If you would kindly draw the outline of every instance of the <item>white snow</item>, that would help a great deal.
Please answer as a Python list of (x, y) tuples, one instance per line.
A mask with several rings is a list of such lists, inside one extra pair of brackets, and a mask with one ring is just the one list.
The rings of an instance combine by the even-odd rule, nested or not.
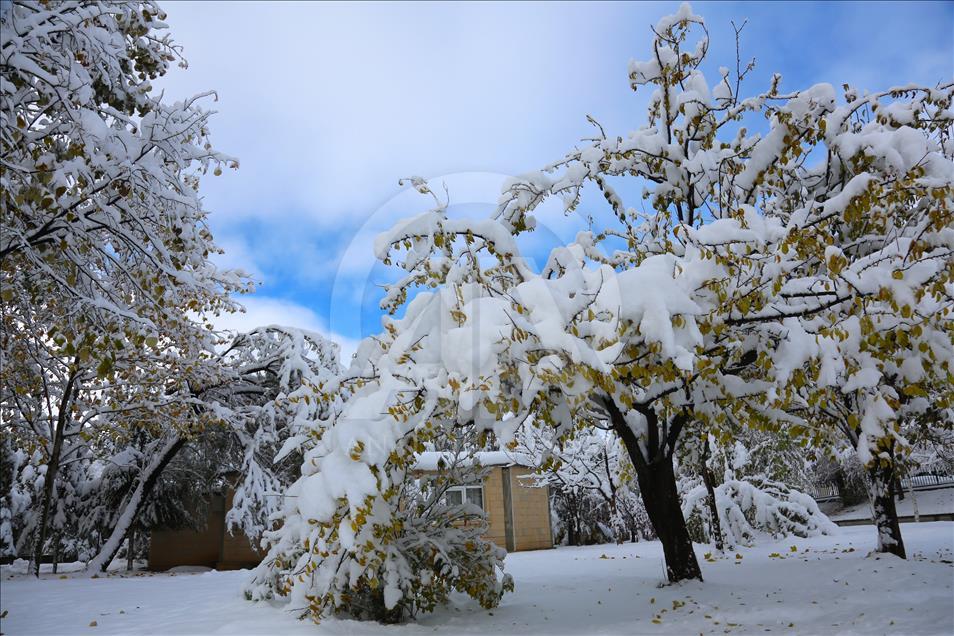
[[(29, 559), (16, 559), (11, 563), (0, 567), (0, 576), (7, 578), (12, 575), (20, 574), (25, 575), (29, 574)], [(87, 566), (86, 562), (80, 561), (58, 563), (57, 576), (74, 573), (80, 573), (83, 577)], [(124, 572), (127, 567), (127, 559), (118, 557), (109, 563), (108, 572)], [(41, 566), (41, 573), (52, 575), (52, 564), (44, 562)], [(138, 571), (145, 570), (147, 566), (147, 562), (136, 560), (133, 568)], [(185, 567), (195, 567), (193, 566), (181, 566)]]
[[(99, 579), (45, 577), (38, 581), (3, 570), (2, 610), (9, 612), (0, 626), (4, 634), (302, 634), (317, 636), (324, 634), (640, 634), (753, 633), (854, 634), (892, 633), (925, 635), (954, 633), (954, 606), (951, 602), (954, 577), (954, 522), (902, 524), (910, 560), (865, 555), (875, 546), (875, 532), (871, 526), (842, 527), (833, 536), (785, 540), (737, 550), (701, 563), (706, 581), (657, 588), (663, 577), (660, 545), (656, 541), (515, 553), (507, 557), (506, 569), (514, 575), (516, 592), (504, 596), (501, 607), (484, 611), (470, 600), (454, 597), (454, 604), (414, 623), (396, 627), (327, 619), (319, 625), (297, 620), (280, 606), (245, 601), (240, 591), (248, 572), (213, 572), (202, 574), (111, 576)], [(708, 547), (698, 545), (697, 553), (701, 559)]]
[[(477, 464), (484, 467), (521, 465), (526, 466), (534, 466), (534, 460), (524, 454), (507, 451), (480, 451), (468, 455), (466, 459), (475, 460)], [(452, 453), (433, 451), (425, 451), (415, 455), (414, 469), (421, 471), (437, 471), (441, 466), (440, 461), (445, 466), (450, 466), (454, 458)]]

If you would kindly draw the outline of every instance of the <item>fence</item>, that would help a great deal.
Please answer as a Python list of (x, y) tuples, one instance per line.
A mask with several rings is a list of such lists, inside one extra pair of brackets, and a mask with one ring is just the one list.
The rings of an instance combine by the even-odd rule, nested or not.
[(915, 475), (901, 480), (902, 487), (906, 490), (912, 487), (916, 489), (924, 487), (931, 487), (949, 484), (954, 484), (954, 475), (922, 474), (924, 475)]
[[(949, 487), (954, 486), (954, 475), (920, 474), (900, 479), (903, 492), (910, 489), (919, 490), (928, 490), (940, 487)], [(821, 502), (827, 501), (839, 498), (841, 494), (835, 484), (819, 484), (813, 486), (809, 489), (809, 493), (816, 501)]]
[(820, 502), (835, 499), (841, 497), (837, 487), (833, 484), (826, 484), (824, 485), (816, 485), (812, 486), (809, 493), (816, 501)]

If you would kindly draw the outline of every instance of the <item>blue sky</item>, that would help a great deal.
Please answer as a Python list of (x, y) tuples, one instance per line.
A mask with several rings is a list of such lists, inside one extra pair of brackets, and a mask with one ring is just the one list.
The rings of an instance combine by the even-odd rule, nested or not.
[[(627, 61), (648, 57), (650, 26), (679, 6), (675, 3), (340, 4), (166, 1), (167, 20), (190, 65), (187, 70), (174, 69), (160, 85), (173, 100), (212, 88), (219, 92), (211, 128), (217, 148), (240, 159), (241, 169), (205, 179), (202, 189), (215, 238), (227, 252), (221, 263), (250, 271), (261, 284), (256, 294), (242, 299), (249, 313), (222, 322), (238, 329), (273, 322), (316, 328), (340, 340), (349, 352), (357, 340), (380, 330), (379, 285), (394, 275), (374, 261), (370, 247), (373, 236), (401, 217), (425, 210), (426, 201), (398, 186), (400, 177), (419, 175), (446, 181), (457, 213), (483, 214), (490, 210), (505, 176), (536, 170), (560, 156), (591, 131), (584, 115), (596, 117), (610, 134), (623, 134), (643, 124), (645, 96), (628, 89)], [(706, 19), (711, 39), (708, 75), (713, 84), (718, 66), (735, 67), (732, 22), (749, 21), (743, 33), (743, 58), (755, 57), (758, 65), (747, 82), (750, 94), (763, 89), (774, 71), (783, 74), (783, 89), (802, 88), (818, 82), (847, 83), (874, 90), (909, 82), (933, 84), (954, 77), (954, 3), (880, 2), (834, 3), (696, 3), (692, 8)], [(580, 218), (565, 218), (554, 206), (535, 240), (538, 256), (549, 243), (571, 239), (583, 224)]]

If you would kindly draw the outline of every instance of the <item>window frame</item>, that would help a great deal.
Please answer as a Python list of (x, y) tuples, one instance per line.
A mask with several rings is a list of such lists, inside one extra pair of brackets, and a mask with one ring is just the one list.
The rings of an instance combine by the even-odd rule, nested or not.
[[(448, 487), (444, 494), (445, 504), (448, 505), (461, 505), (464, 503), (470, 503), (479, 507), (482, 512), (486, 513), (484, 485), (481, 483), (473, 483), (469, 484), (456, 485)], [(480, 505), (476, 504), (468, 500), (467, 495), (467, 489), (479, 489), (480, 493)], [(447, 504), (447, 495), (451, 492), (457, 492), (461, 493), (461, 504)]]

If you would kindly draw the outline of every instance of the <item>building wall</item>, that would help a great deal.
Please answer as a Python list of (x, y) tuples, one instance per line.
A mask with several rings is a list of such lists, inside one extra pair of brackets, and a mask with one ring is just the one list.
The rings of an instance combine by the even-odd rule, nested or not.
[[(524, 466), (494, 466), (484, 479), (484, 508), (487, 512), (487, 533), (484, 538), (495, 543), (503, 548), (507, 548), (507, 514), (506, 503), (509, 498), (513, 524), (513, 552), (524, 550), (539, 550), (553, 547), (553, 537), (550, 527), (550, 494), (547, 488), (537, 488), (530, 485), (532, 481), (522, 477), (532, 474), (533, 470)], [(509, 472), (510, 493), (508, 498), (506, 492), (508, 479), (504, 477), (504, 470)], [(421, 471), (419, 475), (427, 475), (430, 471)]]
[(484, 537), (492, 541), (499, 546), (506, 547), (505, 520), (504, 495), (503, 488), (502, 468), (494, 467), (484, 480), (483, 487), (484, 506), (488, 516), (488, 531)]
[[(255, 548), (247, 536), (240, 531), (235, 531), (234, 534), (223, 528), (219, 560), (215, 567), (219, 570), (229, 570), (247, 568), (257, 566), (265, 556), (264, 552)], [(222, 515), (224, 524), (224, 512), (231, 509), (235, 490), (229, 489), (225, 499)]]
[[(497, 466), (491, 468), (483, 483), (483, 494), (484, 508), (487, 513), (488, 531), (483, 537), (502, 547), (507, 548), (507, 500), (510, 500), (513, 531), (513, 551), (553, 548), (550, 520), (548, 489), (529, 486), (530, 480), (522, 478), (533, 473), (531, 468), (519, 466), (502, 467)], [(509, 480), (509, 498), (505, 492)], [(509, 479), (505, 477), (504, 471), (509, 471)]]
[(221, 495), (213, 495), (209, 507), (205, 528), (198, 531), (187, 529), (156, 529), (151, 532), (149, 554), (149, 569), (157, 571), (163, 571), (176, 566), (193, 565), (225, 570), (252, 567), (258, 564), (264, 555), (255, 551), (247, 537), (239, 531), (232, 535), (225, 529), (224, 512), (230, 508), (234, 493), (230, 490), (225, 497)]
[[(223, 570), (255, 567), (265, 555), (256, 550), (243, 533), (230, 534), (225, 528), (224, 515), (231, 505), (234, 492), (230, 490), (225, 497), (216, 494), (211, 501), (205, 529), (198, 531), (187, 529), (180, 530), (158, 529), (151, 531), (149, 566), (152, 570), (162, 571), (179, 565), (197, 565)], [(529, 468), (518, 466), (508, 467), (514, 546), (514, 551), (553, 548), (547, 488), (530, 487), (522, 476), (532, 473)], [(483, 499), (488, 518), (488, 531), (485, 537), (503, 548), (507, 546), (504, 468), (493, 467), (483, 483)]]
[(163, 571), (175, 566), (190, 565), (210, 567), (214, 568), (219, 560), (224, 519), (224, 503), (221, 496), (213, 496), (210, 502), (205, 528), (198, 531), (190, 529), (155, 529), (151, 531), (149, 554), (149, 569), (159, 571)]
[(525, 478), (533, 472), (530, 468), (514, 465), (511, 469), (511, 492), (513, 519), (514, 547), (516, 551), (553, 548), (550, 520), (548, 489), (544, 487), (533, 487), (529, 485), (531, 481)]

